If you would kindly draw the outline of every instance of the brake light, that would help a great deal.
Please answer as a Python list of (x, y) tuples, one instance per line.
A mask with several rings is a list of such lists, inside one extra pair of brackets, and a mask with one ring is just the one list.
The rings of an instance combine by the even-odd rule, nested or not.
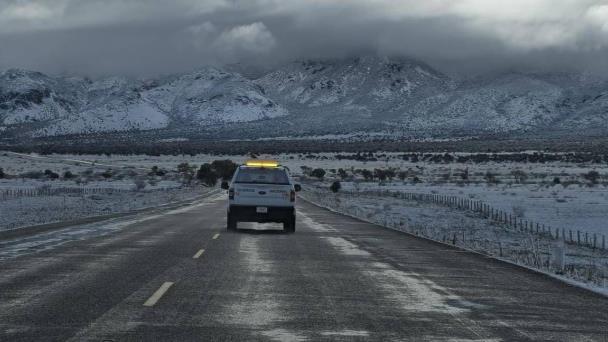
[(228, 192), (229, 196), (229, 199), (232, 200), (234, 199), (235, 194), (235, 190), (232, 188), (230, 188)]
[(290, 202), (295, 202), (296, 196), (296, 192), (293, 190), (291, 190), (290, 193)]

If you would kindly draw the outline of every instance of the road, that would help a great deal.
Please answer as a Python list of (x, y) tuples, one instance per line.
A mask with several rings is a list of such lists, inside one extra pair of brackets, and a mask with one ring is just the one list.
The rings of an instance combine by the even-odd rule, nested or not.
[(608, 341), (608, 299), (527, 270), (475, 254), (424, 240), (333, 213), (302, 201), (298, 205), (297, 232), (289, 235), (276, 230), (258, 230), (278, 227), (273, 225), (241, 224), (246, 229), (232, 234), (225, 230), (225, 197), (219, 195), (192, 206), (125, 223), (102, 234), (70, 234), (65, 231), (9, 241), (0, 246), (7, 251), (0, 259), (0, 341), (253, 341), (354, 341)]

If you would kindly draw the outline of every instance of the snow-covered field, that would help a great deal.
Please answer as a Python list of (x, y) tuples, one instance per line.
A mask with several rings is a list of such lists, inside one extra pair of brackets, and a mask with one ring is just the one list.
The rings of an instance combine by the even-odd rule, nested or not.
[[(528, 163), (524, 162), (443, 163), (420, 159), (404, 158), (404, 153), (390, 153), (378, 152), (358, 160), (344, 158), (346, 153), (321, 153), (282, 154), (276, 155), (257, 155), (258, 158), (275, 159), (289, 168), (296, 177), (306, 177), (303, 167), (308, 169), (323, 168), (326, 172), (324, 179), (327, 186), (333, 181), (340, 180), (343, 188), (347, 190), (381, 189), (385, 190), (448, 195), (482, 201), (506, 212), (513, 213), (522, 218), (554, 227), (608, 235), (608, 164), (561, 162)], [(220, 159), (230, 159), (237, 163), (242, 163), (251, 157), (246, 155), (165, 155), (159, 156), (137, 155), (26, 155), (4, 152), (0, 152), (0, 166), (6, 173), (15, 175), (48, 169), (58, 173), (69, 171), (80, 174), (84, 173), (95, 174), (110, 169), (124, 176), (107, 180), (91, 176), (78, 177), (89, 186), (126, 188), (133, 187), (134, 179), (143, 177), (148, 182), (147, 172), (154, 166), (168, 171), (175, 170), (178, 164), (185, 163), (196, 166)], [(364, 169), (372, 171), (376, 169), (391, 169), (405, 174), (402, 180), (395, 176), (390, 180), (365, 180), (359, 172)], [(59, 180), (49, 181), (21, 180), (17, 177), (8, 184), (0, 181), (0, 188), (12, 186), (29, 187), (66, 185)], [(181, 180), (169, 172), (167, 176), (153, 178), (151, 184), (146, 184), (146, 189), (180, 186)], [(591, 184), (583, 175), (595, 170), (599, 176), (595, 184)], [(340, 168), (346, 170), (346, 177), (342, 178), (337, 174)], [(487, 173), (491, 173), (497, 182), (488, 182)], [(467, 153), (457, 153), (453, 156), (463, 156)], [(467, 179), (462, 179), (466, 171)], [(555, 183), (557, 177), (560, 183)]]

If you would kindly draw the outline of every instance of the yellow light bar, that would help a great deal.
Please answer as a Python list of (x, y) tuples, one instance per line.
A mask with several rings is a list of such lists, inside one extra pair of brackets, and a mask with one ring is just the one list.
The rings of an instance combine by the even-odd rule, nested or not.
[(249, 160), (247, 161), (246, 162), (246, 166), (251, 167), (274, 168), (275, 168), (279, 166), (278, 162), (274, 160)]

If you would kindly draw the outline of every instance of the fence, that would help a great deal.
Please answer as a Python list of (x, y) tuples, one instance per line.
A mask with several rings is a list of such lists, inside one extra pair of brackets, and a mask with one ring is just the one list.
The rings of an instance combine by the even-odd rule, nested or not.
[(484, 202), (460, 197), (437, 194), (427, 194), (419, 193), (399, 192), (384, 190), (346, 191), (343, 190), (339, 192), (344, 195), (363, 196), (392, 197), (406, 200), (430, 203), (444, 206), (465, 211), (473, 212), (489, 220), (506, 228), (539, 235), (572, 244), (589, 248), (606, 250), (606, 236), (603, 234), (591, 233), (583, 231), (561, 228), (555, 228), (536, 222), (518, 217), (511, 213), (495, 208)]

